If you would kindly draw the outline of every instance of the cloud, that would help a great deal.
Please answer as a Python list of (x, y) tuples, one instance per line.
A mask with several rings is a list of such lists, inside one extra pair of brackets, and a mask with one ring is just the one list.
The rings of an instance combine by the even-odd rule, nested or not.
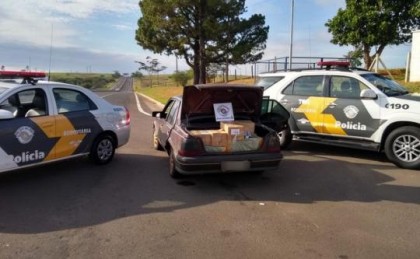
[(88, 18), (95, 14), (101, 12), (120, 14), (131, 12), (137, 7), (137, 2), (132, 0), (41, 0), (27, 0), (23, 1), (9, 0), (2, 0), (2, 8), (0, 8), (0, 35), (1, 33), (0, 43), (16, 43), (40, 46), (47, 46), (51, 44), (51, 37), (52, 35), (54, 45), (60, 47), (74, 47), (78, 46), (78, 39), (79, 33), (74, 24)]

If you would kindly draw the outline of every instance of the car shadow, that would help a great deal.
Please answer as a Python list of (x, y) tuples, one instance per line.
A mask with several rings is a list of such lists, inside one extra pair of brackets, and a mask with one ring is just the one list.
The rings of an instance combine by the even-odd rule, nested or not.
[(221, 201), (299, 203), (307, 204), (323, 201), (350, 201), (363, 202), (392, 201), (406, 203), (420, 204), (420, 188), (393, 184), (394, 178), (378, 171), (377, 166), (392, 168), (394, 165), (378, 164), (349, 163), (337, 158), (330, 158), (318, 155), (310, 156), (289, 151), (278, 170), (265, 172), (261, 174), (248, 172), (244, 173), (202, 175), (188, 176), (178, 180), (171, 179), (168, 174), (168, 158), (164, 152), (153, 151), (150, 155), (118, 154), (112, 163), (99, 167), (84, 160), (71, 160), (0, 175), (0, 233), (42, 233), (96, 225), (122, 218), (155, 213), (168, 213), (177, 210), (212, 204)]

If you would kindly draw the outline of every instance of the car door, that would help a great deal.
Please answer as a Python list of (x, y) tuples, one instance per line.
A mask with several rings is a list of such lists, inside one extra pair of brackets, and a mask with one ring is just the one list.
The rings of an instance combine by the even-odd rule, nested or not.
[(324, 116), (323, 111), (325, 107), (324, 86), (324, 75), (305, 75), (297, 78), (288, 85), (282, 92), (283, 96), (279, 102), (290, 112), (291, 118), (289, 122), (292, 131), (303, 133), (323, 133), (323, 126)]
[(279, 132), (286, 128), (287, 126), (288, 121), (290, 117), (290, 113), (278, 102), (275, 100), (264, 97), (262, 102), (262, 106), (260, 119), (261, 123), (271, 128), (277, 132)]
[(54, 147), (56, 143), (55, 132), (55, 125), (54, 116), (51, 116), (47, 95), (43, 89), (39, 88), (28, 88), (30, 89), (19, 90), (12, 93), (0, 100), (0, 109), (9, 111), (11, 116), (0, 119), (0, 139), (1, 143), (0, 150), (0, 171), (4, 171), (23, 166), (44, 162), (55, 158), (55, 154)]
[(374, 118), (372, 115), (377, 115), (374, 117), (379, 118), (380, 106), (375, 99), (363, 100), (360, 96), (361, 92), (366, 89), (370, 89), (364, 83), (355, 78), (344, 76), (338, 76), (334, 75), (328, 77), (327, 80), (329, 87), (329, 96), (331, 97), (326, 105), (324, 121), (324, 132), (327, 134), (337, 135), (345, 137), (370, 137), (378, 128), (380, 124), (380, 120)]
[(162, 112), (159, 113), (159, 117), (157, 118), (155, 128), (156, 126), (157, 136), (160, 142), (163, 146), (166, 143), (169, 137), (171, 131), (174, 126), (176, 119), (177, 113), (180, 106), (180, 102), (178, 100), (172, 99), (168, 101), (168, 102), (165, 106)]
[(89, 152), (95, 137), (103, 131), (101, 127), (98, 123), (94, 113), (98, 113), (98, 106), (87, 96), (78, 90), (66, 88), (53, 88), (53, 93), (57, 115), (55, 116), (56, 130), (56, 135), (57, 141), (55, 153), (57, 158), (62, 158), (75, 155), (87, 153)]

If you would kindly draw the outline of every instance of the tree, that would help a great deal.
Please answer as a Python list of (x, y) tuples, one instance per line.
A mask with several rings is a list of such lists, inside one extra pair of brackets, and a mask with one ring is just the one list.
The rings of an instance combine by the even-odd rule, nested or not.
[(182, 86), (186, 86), (189, 80), (193, 78), (192, 77), (188, 71), (177, 71), (179, 72), (175, 72), (172, 76), (172, 78), (177, 84), (177, 86), (181, 85)]
[(120, 78), (121, 77), (121, 73), (118, 71), (116, 69), (112, 75), (112, 77), (116, 79), (116, 78)]
[(135, 71), (137, 72), (133, 72), (131, 75), (131, 77), (140, 78), (144, 77), (143, 76), (143, 74), (139, 71)]
[(138, 44), (144, 48), (157, 53), (182, 56), (194, 72), (194, 83), (206, 83), (206, 67), (211, 63), (218, 63), (225, 62), (231, 64), (241, 64), (258, 60), (262, 58), (269, 27), (264, 25), (265, 17), (261, 15), (253, 15), (248, 19), (239, 17), (245, 12), (245, 0), (142, 0), (139, 4), (142, 15), (138, 22), (135, 38)]
[(361, 49), (362, 48), (357, 48), (354, 50), (350, 51), (345, 55), (343, 56), (348, 59), (349, 59), (352, 67), (358, 67), (362, 65), (361, 59), (363, 58), (363, 53)]
[[(365, 67), (369, 68), (376, 54), (380, 56), (387, 45), (397, 45), (411, 41), (411, 31), (416, 28), (420, 28), (420, 5), (418, 0), (346, 0), (346, 9), (339, 9), (336, 16), (328, 20), (326, 24), (328, 30), (333, 36), (331, 42), (340, 46), (347, 45), (351, 45), (362, 50), (364, 59)], [(375, 50), (371, 56), (371, 49)]]
[(139, 61), (135, 61), (135, 62), (140, 64), (140, 66), (138, 70), (144, 70), (148, 72), (151, 84), (152, 85), (153, 78), (152, 80), (152, 78), (154, 74), (157, 74), (158, 80), (159, 82), (159, 73), (167, 68), (166, 66), (160, 66), (160, 62), (156, 59), (154, 59), (148, 56), (145, 62)]

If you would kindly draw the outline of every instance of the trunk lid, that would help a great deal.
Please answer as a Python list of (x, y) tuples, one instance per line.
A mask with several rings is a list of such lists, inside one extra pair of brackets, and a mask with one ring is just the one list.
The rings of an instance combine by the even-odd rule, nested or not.
[(184, 86), (183, 97), (181, 113), (181, 120), (187, 119), (188, 120), (195, 117), (206, 116), (210, 115), (215, 116), (214, 108), (214, 104), (221, 103), (231, 103), (235, 120), (238, 119), (249, 119), (253, 121), (258, 121), (261, 111), (263, 88), (261, 87), (245, 85), (207, 85)]

